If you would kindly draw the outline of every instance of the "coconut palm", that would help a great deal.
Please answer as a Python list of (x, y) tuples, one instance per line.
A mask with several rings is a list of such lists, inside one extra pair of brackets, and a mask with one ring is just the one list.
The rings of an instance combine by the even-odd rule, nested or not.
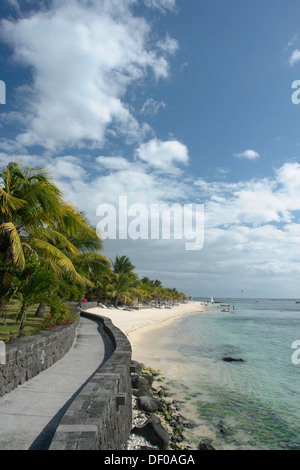
[(128, 273), (126, 274), (132, 273), (135, 268), (129, 259), (129, 258), (124, 255), (122, 256), (116, 256), (114, 261), (111, 261), (113, 270), (116, 273)]
[(30, 253), (30, 246), (28, 243), (28, 231), (33, 230), (42, 229), (44, 225), (54, 221), (60, 212), (60, 191), (48, 179), (45, 171), (41, 169), (34, 169), (22, 168), (16, 163), (11, 163), (4, 169), (0, 173), (0, 254), (2, 262), (12, 261), (15, 265), (21, 269), (25, 267), (25, 254), (26, 250)]
[[(45, 227), (37, 233), (38, 238), (31, 239), (31, 243), (37, 248), (40, 247), (41, 256), (44, 256), (45, 241), (49, 252), (46, 260), (47, 266), (61, 278), (67, 274), (69, 276), (68, 283), (72, 282), (79, 283), (91, 288), (95, 287), (95, 283), (98, 276), (104, 273), (111, 272), (109, 260), (99, 252), (103, 247), (102, 241), (98, 236), (95, 229), (89, 225), (84, 215), (69, 204), (67, 204), (62, 219), (55, 228)], [(37, 317), (43, 316), (45, 311), (45, 304), (41, 303), (36, 312)], [(58, 250), (55, 257), (52, 256), (52, 250)], [(62, 256), (58, 259), (57, 254)]]
[(110, 297), (114, 298), (114, 304), (117, 308), (119, 301), (126, 303), (131, 300), (132, 296), (140, 296), (140, 291), (136, 287), (136, 282), (137, 278), (135, 275), (122, 273), (114, 273), (112, 279), (111, 283), (107, 287), (107, 293)]
[[(0, 261), (5, 265), (10, 261), (21, 270), (25, 268), (25, 260), (34, 257), (47, 259), (48, 264), (57, 275), (64, 272), (81, 282), (89, 282), (77, 272), (72, 261), (80, 252), (102, 248), (102, 242), (97, 236), (96, 232), (89, 224), (84, 216), (72, 205), (64, 201), (60, 191), (52, 182), (49, 174), (46, 169), (22, 167), (19, 163), (10, 162), (0, 173)], [(0, 311), (3, 306), (3, 293), (7, 278), (7, 273), (4, 269), (0, 275)]]
[(57, 287), (57, 278), (53, 273), (45, 269), (44, 265), (35, 261), (33, 262), (27, 262), (24, 269), (19, 269), (11, 264), (11, 267), (14, 272), (14, 276), (13, 281), (10, 287), (11, 295), (19, 299), (20, 303), (19, 311), (17, 312), (16, 319), (20, 323), (19, 330), (19, 338), (23, 335), (26, 319), (27, 309), (32, 305), (38, 302), (44, 301), (53, 306), (63, 303), (55, 296), (55, 291)]
[[(104, 255), (99, 252), (103, 247), (102, 242), (93, 228), (87, 224), (86, 220), (82, 214), (73, 210), (72, 217), (67, 220), (72, 223), (65, 226), (62, 224), (55, 230), (46, 228), (43, 233), (39, 232), (40, 237), (42, 236), (52, 245), (59, 249), (71, 262), (75, 271), (75, 277), (70, 270), (63, 270), (57, 263), (48, 257), (48, 268), (53, 270), (60, 278), (69, 273), (68, 283), (72, 282), (79, 283), (78, 282), (91, 289), (95, 287), (98, 277), (104, 274), (111, 273), (109, 260)], [(45, 305), (40, 305), (37, 310), (36, 316), (43, 316), (45, 309)]]
[[(25, 265), (25, 255), (32, 256), (34, 252), (28, 243), (27, 236), (27, 229), (30, 227), (39, 227), (56, 217), (50, 209), (57, 208), (55, 214), (59, 214), (59, 199), (61, 195), (59, 190), (49, 180), (45, 170), (21, 168), (19, 164), (10, 162), (5, 169), (0, 172), (0, 261), (5, 265), (11, 261), (14, 265), (20, 269), (24, 269)], [(5, 292), (5, 286), (7, 282), (7, 271), (2, 270), (0, 277), (0, 310), (3, 310), (3, 296)]]

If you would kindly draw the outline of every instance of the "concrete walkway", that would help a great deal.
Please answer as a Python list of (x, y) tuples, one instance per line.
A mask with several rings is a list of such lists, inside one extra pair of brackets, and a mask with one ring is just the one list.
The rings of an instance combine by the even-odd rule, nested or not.
[(62, 417), (68, 407), (87, 381), (112, 352), (112, 346), (102, 329), (101, 324), (81, 316), (81, 321), (77, 331), (77, 336), (73, 345), (69, 352), (54, 365), (0, 398), (0, 450), (47, 450), (51, 444), (51, 440)]

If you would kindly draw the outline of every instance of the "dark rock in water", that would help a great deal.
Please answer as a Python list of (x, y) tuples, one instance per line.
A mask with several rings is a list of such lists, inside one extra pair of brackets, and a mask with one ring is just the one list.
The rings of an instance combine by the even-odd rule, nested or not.
[(154, 378), (152, 376), (145, 374), (133, 374), (131, 377), (131, 381), (133, 389), (134, 388), (144, 388), (151, 387), (153, 383)]
[(149, 379), (143, 375), (133, 375), (131, 379), (132, 386), (133, 392), (132, 390), (133, 395), (137, 397), (142, 396), (152, 396), (151, 386), (150, 383), (151, 381), (147, 380)]
[(183, 441), (184, 439), (185, 438), (181, 435), (172, 435), (171, 440), (173, 441), (171, 442), (178, 443), (179, 443)]
[(219, 421), (218, 426), (217, 426), (220, 433), (225, 434), (227, 434), (227, 430), (224, 425), (222, 421)]
[(245, 362), (245, 360), (241, 358), (237, 358), (229, 356), (224, 356), (226, 357), (222, 357), (222, 360), (226, 362)]
[(198, 446), (199, 451), (200, 450), (216, 450), (210, 443), (210, 442), (206, 440), (201, 440)]
[(183, 416), (180, 414), (176, 416), (177, 421), (178, 425), (180, 425), (184, 427), (185, 428), (189, 429), (193, 429), (198, 426), (197, 425), (197, 424), (193, 422), (188, 420)]
[(151, 396), (140, 396), (138, 397), (137, 398), (137, 406), (139, 410), (141, 410), (152, 413), (157, 411), (161, 411), (162, 410), (162, 406), (161, 402), (157, 399)]
[(158, 446), (160, 450), (167, 450), (169, 445), (169, 435), (162, 425), (159, 418), (156, 416), (152, 415), (141, 427), (137, 427), (137, 426), (132, 429), (132, 433), (142, 436), (149, 442), (153, 445)]
[(136, 397), (145, 396), (153, 397), (153, 396), (152, 392), (150, 388), (136, 388), (138, 389), (133, 388), (132, 391), (132, 395)]

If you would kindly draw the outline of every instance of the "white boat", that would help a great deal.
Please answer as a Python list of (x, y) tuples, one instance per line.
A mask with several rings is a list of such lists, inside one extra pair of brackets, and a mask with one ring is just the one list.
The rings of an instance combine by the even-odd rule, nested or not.
[(214, 303), (214, 300), (212, 296), (211, 299), (211, 303)]

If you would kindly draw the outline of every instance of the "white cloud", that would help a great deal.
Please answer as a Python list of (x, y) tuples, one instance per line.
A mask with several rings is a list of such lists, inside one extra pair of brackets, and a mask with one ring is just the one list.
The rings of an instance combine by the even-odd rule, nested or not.
[[(183, 204), (194, 199), (205, 204), (205, 239), (206, 249), (217, 250), (219, 258), (216, 262), (218, 266), (227, 265), (234, 261), (242, 263), (244, 258), (252, 250), (252, 258), (247, 261), (255, 269), (256, 264), (261, 268), (261, 260), (271, 259), (276, 251), (280, 262), (287, 266), (288, 260), (293, 267), (292, 259), (295, 254), (294, 245), (299, 241), (300, 225), (295, 221), (294, 212), (300, 210), (300, 184), (291, 177), (293, 170), (297, 173), (300, 169), (300, 164), (287, 164), (275, 171), (273, 179), (250, 180), (232, 183), (207, 182), (203, 180), (194, 185), (176, 175), (157, 175), (148, 171), (143, 163), (129, 162), (122, 157), (98, 157), (96, 163), (112, 171), (107, 174), (94, 171), (94, 167), (90, 168), (74, 156), (54, 158), (51, 167), (54, 171), (58, 184), (64, 189), (69, 200), (73, 201), (83, 210), (87, 211), (94, 221), (97, 205), (106, 202), (117, 204), (119, 195), (127, 195), (129, 204), (142, 203), (149, 207), (154, 203), (170, 203), (177, 202)], [(235, 258), (228, 258), (228, 252), (233, 253)], [(219, 192), (214, 191), (218, 186)], [(212, 251), (208, 256), (213, 256)]]
[(176, 6), (176, 0), (144, 0), (146, 6), (153, 8), (157, 8), (162, 11), (169, 10), (174, 11)]
[(244, 225), (249, 225), (255, 227), (268, 223), (281, 224), (289, 223), (293, 221), (294, 211), (300, 210), (300, 185), (299, 181), (300, 171), (300, 166), (297, 162), (293, 164), (289, 163), (284, 165), (275, 171), (273, 179), (264, 178), (255, 180), (241, 181), (235, 183), (217, 182), (207, 182), (202, 179), (195, 181), (195, 187), (199, 189), (205, 202), (206, 210), (206, 223), (207, 227), (230, 227)]
[(0, 150), (6, 152), (11, 153), (18, 152), (25, 154), (27, 153), (27, 151), (24, 147), (14, 140), (3, 137), (4, 138), (0, 138)]
[(73, 156), (64, 156), (62, 157), (56, 157), (53, 161), (48, 167), (52, 170), (52, 174), (61, 179), (66, 179), (78, 182), (78, 180), (83, 180), (87, 177), (87, 173), (85, 169), (81, 164), (79, 159)]
[(160, 109), (160, 108), (164, 108), (166, 107), (166, 103), (162, 101), (157, 101), (152, 98), (148, 98), (142, 107), (141, 112), (142, 114), (149, 115), (154, 115), (158, 113)]
[(8, 153), (4, 152), (0, 152), (0, 167), (2, 168), (6, 166), (9, 162), (14, 161), (18, 161), (21, 165), (30, 166), (45, 166), (47, 163), (46, 159), (43, 156), (30, 154), (23, 154), (22, 152)]
[(239, 153), (233, 155), (237, 157), (238, 158), (251, 160), (255, 160), (259, 158), (260, 156), (260, 154), (253, 150), (249, 149)]
[(95, 159), (101, 166), (102, 166), (110, 170), (126, 170), (131, 168), (131, 166), (127, 159), (123, 157), (112, 157), (100, 156)]
[[(115, 128), (131, 142), (140, 140), (145, 138), (150, 129), (148, 125), (138, 122), (128, 104), (124, 100), (129, 85), (143, 80), (151, 73), (156, 80), (168, 77), (169, 67), (167, 56), (175, 51), (175, 41), (168, 36), (165, 40), (159, 42), (159, 48), (150, 45), (150, 25), (142, 18), (133, 16), (129, 7), (136, 2), (128, 0), (121, 2), (102, 0), (97, 1), (77, 0), (64, 1), (56, 0), (52, 9), (41, 9), (16, 21), (2, 20), (1, 25), (1, 38), (14, 48), (14, 61), (32, 69), (34, 83), (25, 90), (27, 96), (25, 113), (27, 121), (27, 129), (18, 136), (18, 141), (25, 146), (38, 145), (51, 149), (70, 146), (88, 146), (101, 148), (105, 144), (107, 131)], [(175, 2), (159, 2), (165, 8)]]
[(180, 172), (177, 166), (179, 164), (187, 165), (189, 160), (188, 150), (185, 145), (175, 140), (169, 141), (162, 141), (158, 139), (153, 139), (148, 142), (141, 144), (139, 148), (136, 151), (136, 156), (141, 160), (147, 163), (151, 167), (165, 173), (176, 173)]
[(163, 51), (168, 53), (169, 54), (175, 54), (179, 48), (179, 44), (178, 41), (173, 38), (172, 38), (167, 34), (166, 38), (164, 40), (158, 41), (157, 46)]
[(300, 50), (296, 49), (292, 52), (292, 53), (289, 59), (289, 64), (292, 66), (300, 60)]
[(295, 189), (298, 193), (300, 190), (300, 164), (298, 163), (286, 163), (280, 168), (276, 171), (276, 175), (277, 179), (286, 189), (289, 193), (295, 191)]

